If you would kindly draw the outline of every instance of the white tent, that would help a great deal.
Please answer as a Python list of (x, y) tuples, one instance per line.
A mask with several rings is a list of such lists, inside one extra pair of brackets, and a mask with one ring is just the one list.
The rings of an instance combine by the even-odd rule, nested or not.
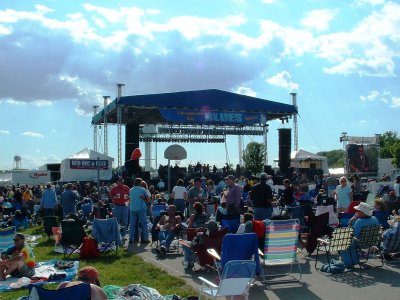
[(110, 180), (112, 177), (112, 168), (113, 158), (101, 153), (85, 148), (79, 152), (63, 160), (62, 159), (60, 170), (60, 181), (66, 182), (67, 181), (97, 181), (99, 171), (99, 180)]
[(317, 169), (322, 169), (324, 174), (328, 174), (329, 172), (327, 161), (327, 158), (301, 149), (297, 150), (299, 151), (293, 151), (291, 154), (291, 167), (298, 168), (304, 168), (308, 169), (312, 168)]
[(8, 185), (12, 183), (12, 173), (8, 173), (9, 172), (5, 173), (0, 173), (0, 186), (4, 185)]

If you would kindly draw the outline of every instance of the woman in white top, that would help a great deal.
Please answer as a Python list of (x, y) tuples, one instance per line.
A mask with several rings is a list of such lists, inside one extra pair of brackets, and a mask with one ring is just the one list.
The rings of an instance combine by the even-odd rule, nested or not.
[(337, 212), (338, 214), (342, 212), (348, 212), (348, 208), (350, 204), (353, 200), (352, 190), (350, 186), (347, 184), (347, 180), (345, 177), (341, 177), (339, 181), (340, 183), (336, 188), (336, 189), (332, 194), (335, 198), (337, 202)]
[(177, 184), (173, 189), (171, 193), (171, 196), (174, 200), (173, 204), (175, 205), (176, 209), (176, 211), (180, 211), (181, 213), (185, 213), (186, 203), (187, 191), (185, 187), (184, 186), (184, 182), (182, 179), (178, 179)]

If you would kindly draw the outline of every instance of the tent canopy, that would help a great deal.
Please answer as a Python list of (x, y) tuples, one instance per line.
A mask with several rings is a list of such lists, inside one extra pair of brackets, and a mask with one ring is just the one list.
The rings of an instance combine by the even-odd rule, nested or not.
[(329, 172), (327, 161), (326, 157), (315, 154), (302, 149), (297, 150), (299, 151), (293, 151), (291, 154), (291, 167), (298, 168), (311, 168), (311, 165), (312, 166), (317, 169), (322, 169), (324, 174), (328, 174)]
[(87, 148), (86, 148), (78, 152), (65, 159), (61, 162), (60, 173), (60, 181), (97, 181), (98, 177), (98, 170), (99, 172), (99, 180), (110, 180), (112, 177), (112, 163), (114, 159), (106, 155)]
[(299, 151), (293, 151), (291, 154), (291, 160), (294, 161), (298, 161), (315, 160), (326, 160), (326, 157), (315, 154), (302, 149), (297, 150)]

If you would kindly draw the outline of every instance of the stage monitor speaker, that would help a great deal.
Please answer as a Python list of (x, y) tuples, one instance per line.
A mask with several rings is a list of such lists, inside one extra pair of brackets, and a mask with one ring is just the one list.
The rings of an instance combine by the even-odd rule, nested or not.
[(279, 168), (281, 173), (286, 174), (288, 173), (290, 165), (291, 145), (291, 129), (289, 128), (280, 128), (279, 130), (278, 128), (279, 134)]

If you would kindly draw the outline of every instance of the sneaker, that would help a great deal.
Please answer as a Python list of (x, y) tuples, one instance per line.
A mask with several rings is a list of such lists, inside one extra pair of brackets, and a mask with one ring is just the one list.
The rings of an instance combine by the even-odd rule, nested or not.
[(160, 248), (160, 251), (163, 256), (165, 256), (167, 253), (167, 249), (163, 244)]

